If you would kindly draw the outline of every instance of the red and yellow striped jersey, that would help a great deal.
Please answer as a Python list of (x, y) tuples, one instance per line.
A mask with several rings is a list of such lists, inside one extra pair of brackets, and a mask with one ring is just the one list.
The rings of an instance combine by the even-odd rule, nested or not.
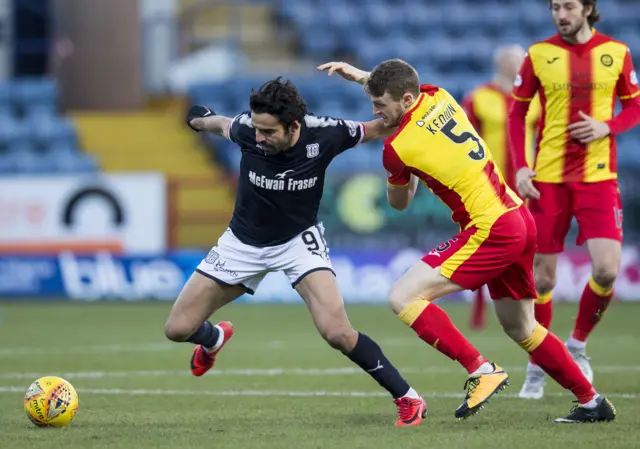
[[(624, 101), (640, 95), (636, 74), (633, 68), (630, 52), (626, 45), (596, 31), (586, 44), (569, 44), (559, 34), (530, 47), (516, 82), (513, 94), (518, 102), (529, 102), (539, 92), (543, 114), (534, 169), (538, 181), (556, 183), (575, 181), (584, 182), (594, 182), (617, 178), (616, 144), (614, 135), (585, 145), (572, 138), (566, 129), (568, 125), (581, 120), (580, 111), (600, 121), (610, 121), (613, 117), (617, 97)], [(513, 142), (517, 166), (523, 166), (521, 148), (515, 148), (517, 142)]]
[[(514, 100), (510, 92), (506, 92), (494, 83), (490, 82), (478, 87), (465, 96), (462, 105), (469, 119), (479, 134), (487, 144), (495, 161), (510, 188), (515, 188), (515, 173), (510, 152), (508, 146), (508, 133), (507, 126), (508, 113)], [(527, 162), (532, 165), (534, 156), (535, 138), (540, 117), (541, 107), (536, 95), (529, 108), (526, 118), (527, 129), (525, 146), (526, 150)]]
[(520, 206), (523, 202), (506, 184), (485, 142), (479, 137), (462, 108), (447, 91), (431, 85), (422, 85), (420, 97), (403, 117), (400, 125), (395, 133), (384, 141), (383, 164), (388, 173), (388, 183), (394, 186), (406, 186), (412, 174), (418, 177), (453, 213), (452, 218), (463, 230), (472, 225), (489, 227), (504, 213)]

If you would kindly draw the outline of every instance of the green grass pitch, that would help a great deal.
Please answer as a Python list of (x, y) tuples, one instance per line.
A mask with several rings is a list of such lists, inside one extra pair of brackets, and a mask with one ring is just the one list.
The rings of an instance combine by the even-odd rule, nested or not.
[[(232, 320), (237, 333), (219, 356), (215, 372), (198, 379), (189, 374), (190, 344), (173, 344), (164, 339), (163, 326), (171, 302), (131, 303), (14, 302), (0, 304), (0, 448), (213, 448), (217, 449), (288, 448), (302, 449), (455, 448), (628, 448), (637, 447), (640, 424), (640, 359), (638, 322), (640, 303), (613, 303), (587, 346), (594, 366), (596, 387), (611, 398), (619, 412), (615, 423), (592, 425), (554, 425), (551, 420), (568, 412), (574, 399), (550, 381), (547, 388), (548, 396), (539, 402), (515, 399), (524, 377), (525, 354), (501, 332), (493, 316), (484, 332), (468, 331), (469, 305), (444, 303), (443, 307), (483, 354), (509, 370), (512, 384), (476, 416), (460, 422), (452, 414), (461, 401), (466, 374), (459, 366), (422, 342), (385, 307), (358, 305), (347, 306), (353, 326), (374, 338), (414, 387), (428, 399), (429, 417), (417, 428), (394, 428), (395, 406), (375, 382), (319, 339), (304, 305), (230, 305), (213, 318)], [(39, 429), (32, 426), (23, 412), (22, 399), (29, 384), (41, 375), (62, 375), (79, 390), (80, 409), (70, 427), (61, 429)], [(552, 329), (564, 340), (569, 334), (578, 305), (557, 304)]]

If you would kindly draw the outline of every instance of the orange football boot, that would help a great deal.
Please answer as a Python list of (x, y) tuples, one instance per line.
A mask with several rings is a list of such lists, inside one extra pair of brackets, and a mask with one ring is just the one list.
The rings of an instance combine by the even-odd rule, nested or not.
[(231, 323), (227, 321), (224, 321), (217, 324), (223, 331), (223, 341), (219, 348), (211, 353), (207, 352), (202, 345), (197, 345), (193, 352), (191, 360), (191, 371), (194, 376), (202, 376), (214, 366), (217, 354), (221, 351), (224, 346), (234, 334), (234, 329)]
[(398, 418), (395, 424), (397, 426), (416, 426), (420, 424), (423, 418), (427, 417), (427, 405), (423, 398), (415, 399), (406, 397), (402, 397), (394, 400), (394, 401), (398, 408)]
[(491, 397), (504, 389), (509, 383), (509, 376), (501, 367), (492, 362), (493, 370), (491, 373), (470, 376), (465, 383), (464, 387), (468, 392), (462, 404), (455, 410), (455, 417), (461, 419), (467, 418), (475, 414), (486, 405)]

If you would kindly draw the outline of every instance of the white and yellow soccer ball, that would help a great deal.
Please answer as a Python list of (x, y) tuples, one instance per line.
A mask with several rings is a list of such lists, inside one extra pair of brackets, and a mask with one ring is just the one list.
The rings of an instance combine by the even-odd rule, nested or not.
[(26, 393), (24, 400), (24, 408), (29, 419), (38, 427), (62, 427), (68, 425), (74, 417), (78, 409), (79, 401), (78, 395), (74, 387), (67, 381), (59, 377), (51, 376), (46, 376), (38, 379), (30, 385)]

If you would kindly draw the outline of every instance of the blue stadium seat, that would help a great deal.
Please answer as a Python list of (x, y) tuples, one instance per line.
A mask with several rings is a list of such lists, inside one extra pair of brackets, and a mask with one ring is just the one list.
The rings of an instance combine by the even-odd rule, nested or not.
[[(632, 56), (637, 57), (640, 55), (640, 33), (639, 31), (628, 28), (624, 29), (620, 29), (613, 33), (612, 32), (612, 37), (625, 43), (631, 50)], [(638, 67), (635, 68), (638, 69)]]
[(317, 58), (327, 56), (337, 51), (340, 46), (337, 35), (332, 32), (329, 33), (323, 28), (312, 27), (300, 36), (300, 44), (303, 51)]
[(360, 103), (358, 103), (357, 107), (353, 110), (349, 118), (359, 121), (369, 121), (374, 119), (373, 112), (373, 108), (371, 104), (367, 99), (363, 98)]
[(15, 173), (16, 169), (16, 166), (14, 158), (12, 154), (4, 154), (0, 152), (0, 175), (4, 175), (11, 174)]
[(11, 106), (12, 99), (12, 95), (13, 87), (11, 83), (7, 82), (0, 82), (0, 105), (7, 108)]
[(13, 155), (16, 171), (20, 173), (31, 174), (43, 174), (55, 171), (52, 166), (49, 160), (36, 153), (32, 148), (26, 146), (23, 148), (14, 150)]
[(367, 7), (363, 12), (364, 18), (364, 23), (367, 24), (371, 33), (377, 36), (386, 36), (390, 34), (395, 30), (400, 30), (403, 22), (402, 15), (393, 10), (395, 9), (385, 5), (381, 4)]
[(0, 122), (0, 148), (6, 148), (21, 144), (28, 144), (31, 136), (31, 129), (27, 123), (19, 121), (12, 117), (7, 116), (2, 120)]
[(447, 8), (447, 18), (445, 27), (450, 35), (458, 37), (463, 36), (466, 38), (473, 36), (477, 36), (483, 33), (483, 28), (478, 22), (477, 16), (469, 14), (469, 5), (458, 4)]
[(321, 115), (333, 117), (338, 118), (348, 118), (348, 112), (345, 110), (343, 102), (339, 98), (334, 98), (322, 102), (316, 110), (310, 111), (316, 115)]
[(74, 155), (83, 154), (82, 152), (74, 142), (59, 140), (50, 143), (47, 148), (47, 152), (53, 157), (65, 157), (69, 155)]
[(427, 39), (434, 36), (438, 36), (443, 34), (443, 28), (444, 16), (439, 10), (435, 10), (422, 3), (417, 3), (413, 8), (403, 11), (403, 24), (411, 35), (418, 38)]
[(13, 100), (17, 107), (24, 111), (32, 105), (38, 104), (51, 106), (55, 111), (58, 99), (58, 94), (57, 85), (53, 80), (44, 78), (21, 78), (13, 83)]
[[(386, 58), (399, 57), (418, 67), (422, 82), (443, 86), (459, 100), (465, 92), (490, 78), (493, 69), (492, 54), (497, 45), (516, 43), (527, 47), (556, 33), (546, 1), (534, 2), (523, 0), (456, 0), (436, 1), (394, 0), (336, 0), (329, 5), (321, 0), (271, 0), (271, 4), (277, 8), (277, 17), (286, 21), (297, 30), (302, 54), (315, 61), (333, 57), (342, 59), (345, 53), (355, 57), (359, 67), (370, 69)], [(311, 112), (364, 120), (372, 119), (371, 106), (359, 86), (324, 77), (294, 79)], [(595, 27), (631, 46), (636, 65), (640, 67), (640, 29), (636, 18), (640, 15), (640, 2), (633, 0), (610, 0), (599, 5), (604, 20)], [(244, 77), (240, 76), (227, 83), (217, 83), (195, 86), (190, 89), (190, 97), (213, 107), (219, 112), (228, 111), (232, 115), (248, 108), (248, 97), (251, 87), (259, 87), (268, 77)], [(343, 155), (335, 161), (337, 169), (352, 170), (354, 166), (380, 168), (379, 147), (371, 144), (372, 152), (366, 146), (350, 154)], [(633, 130), (620, 139), (620, 161), (640, 166), (640, 152), (628, 150), (640, 146), (640, 130)], [(237, 167), (240, 153), (226, 141), (215, 141), (218, 157), (231, 167)], [(12, 134), (0, 125), (0, 145)], [(2, 89), (0, 85), (0, 118), (10, 114), (10, 108), (2, 115)]]
[(316, 22), (316, 16), (318, 12), (317, 8), (312, 8), (309, 3), (303, 1), (301, 2), (292, 2), (281, 10), (285, 13), (285, 17), (297, 24), (301, 31), (305, 31), (313, 27)]
[(364, 19), (356, 5), (346, 2), (335, 0), (332, 3), (330, 8), (323, 9), (326, 19), (332, 30), (332, 33), (336, 33), (340, 34), (349, 32), (362, 26)]
[(42, 147), (45, 148), (54, 143), (61, 143), (70, 145), (74, 145), (76, 142), (76, 132), (73, 124), (60, 118), (51, 118), (53, 119), (32, 122), (33, 134), (34, 142), (35, 142)]
[(59, 155), (51, 154), (48, 160), (55, 170), (61, 173), (90, 173), (98, 171), (98, 162), (91, 156), (77, 152), (71, 152), (63, 156)]

